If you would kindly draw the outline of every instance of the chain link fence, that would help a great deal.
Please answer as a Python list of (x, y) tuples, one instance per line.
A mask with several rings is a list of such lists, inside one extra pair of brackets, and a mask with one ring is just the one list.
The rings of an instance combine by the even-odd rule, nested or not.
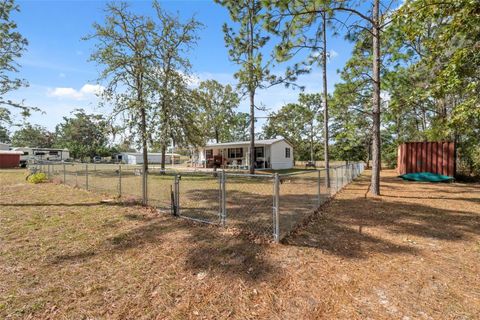
[(176, 216), (197, 221), (234, 228), (253, 234), (280, 240), (298, 225), (303, 220), (314, 212), (325, 202), (364, 171), (364, 163), (353, 163), (330, 168), (330, 187), (327, 183), (327, 173), (325, 169), (316, 170), (312, 169), (282, 174), (275, 173), (271, 174), (261, 173), (252, 175), (225, 171), (164, 171), (152, 168), (145, 174), (140, 166), (103, 164), (55, 163), (39, 163), (30, 165), (47, 174), (50, 178), (70, 186), (98, 192), (133, 202), (152, 206), (162, 212), (171, 213)]

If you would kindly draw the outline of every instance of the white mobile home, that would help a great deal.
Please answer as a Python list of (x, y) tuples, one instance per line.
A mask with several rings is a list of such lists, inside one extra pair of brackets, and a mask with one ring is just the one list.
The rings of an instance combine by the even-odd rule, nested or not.
[[(137, 152), (127, 152), (121, 153), (116, 155), (115, 158), (116, 162), (127, 164), (143, 164), (143, 153)], [(165, 162), (167, 164), (172, 164), (172, 159), (174, 164), (180, 164), (180, 155), (175, 153), (166, 153), (165, 156), (166, 157)], [(148, 164), (161, 164), (161, 158), (162, 154), (160, 153), (148, 153)]]
[[(239, 142), (235, 142), (208, 144), (204, 147), (199, 149), (194, 161), (199, 165), (209, 168), (219, 167), (228, 168), (248, 168), (248, 156), (250, 152), (250, 141), (243, 141)], [(255, 140), (254, 159), (254, 164), (257, 169), (288, 169), (293, 168), (293, 146), (284, 138), (277, 138), (265, 140)]]
[(29, 160), (44, 161), (60, 161), (69, 160), (70, 158), (69, 149), (42, 148), (18, 147), (12, 149), (15, 151), (20, 151), (24, 153), (20, 158), (20, 165), (25, 166)]

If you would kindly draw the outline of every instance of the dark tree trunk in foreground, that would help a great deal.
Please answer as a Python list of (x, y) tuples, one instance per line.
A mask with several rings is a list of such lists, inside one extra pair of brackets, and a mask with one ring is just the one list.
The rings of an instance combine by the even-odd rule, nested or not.
[(166, 148), (165, 144), (162, 144), (161, 149), (161, 169), (162, 171), (165, 170), (166, 156)]
[(146, 205), (147, 199), (147, 185), (148, 163), (148, 152), (147, 141), (146, 118), (146, 112), (144, 107), (141, 107), (141, 124), (142, 146), (143, 157), (142, 174), (142, 181), (143, 185), (142, 192), (142, 201), (143, 205)]
[(249, 164), (249, 170), (250, 174), (254, 174), (255, 173), (254, 162), (254, 153), (255, 135), (255, 131), (254, 110), (255, 106), (254, 99), (254, 95), (255, 95), (254, 91), (251, 91), (250, 94), (250, 143)]
[(372, 76), (373, 80), (373, 98), (372, 96), (373, 107), (372, 114), (373, 112), (372, 151), (372, 172), (370, 192), (374, 195), (380, 195), (380, 180), (381, 158), (380, 124), (380, 89), (380, 41), (379, 18), (379, 0), (374, 0), (372, 16), (373, 54), (373, 72)]

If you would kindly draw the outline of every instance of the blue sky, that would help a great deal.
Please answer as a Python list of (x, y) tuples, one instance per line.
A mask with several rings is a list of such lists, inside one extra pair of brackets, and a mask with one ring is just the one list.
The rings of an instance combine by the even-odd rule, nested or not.
[[(97, 108), (98, 101), (95, 95), (98, 85), (96, 81), (99, 67), (88, 60), (93, 44), (80, 39), (91, 32), (93, 22), (103, 22), (105, 1), (18, 1), (21, 12), (14, 15), (20, 31), (29, 41), (28, 50), (19, 61), (22, 66), (19, 76), (27, 80), (30, 86), (10, 94), (11, 99), (24, 100), (27, 105), (39, 107), (45, 114), (34, 114), (27, 121), (47, 127), (52, 131), (64, 116), (68, 116), (75, 108), (82, 108), (90, 112), (108, 113), (108, 110)], [(176, 12), (183, 18), (194, 16), (206, 26), (199, 33), (200, 39), (197, 47), (189, 56), (193, 66), (193, 72), (199, 80), (215, 79), (223, 83), (236, 84), (233, 75), (238, 67), (229, 60), (223, 39), (222, 24), (229, 21), (227, 10), (211, 1), (203, 0), (161, 1), (162, 8), (172, 13)], [(340, 81), (336, 70), (342, 67), (350, 55), (352, 44), (347, 42), (340, 37), (329, 38), (329, 49), (332, 53), (332, 58), (328, 64), (329, 86), (331, 91), (334, 83)], [(296, 100), (299, 91), (278, 86), (259, 92), (256, 100), (273, 112), (284, 104)], [(306, 92), (321, 92), (321, 70), (314, 70), (311, 74), (302, 76), (297, 83), (306, 86)], [(152, 11), (150, 1), (132, 1), (132, 9), (140, 13), (147, 14)], [(248, 111), (247, 101), (242, 101), (239, 111)], [(280, 72), (286, 68), (285, 64), (277, 67), (276, 71)], [(258, 112), (258, 117), (266, 114)], [(258, 122), (259, 129), (263, 121)]]

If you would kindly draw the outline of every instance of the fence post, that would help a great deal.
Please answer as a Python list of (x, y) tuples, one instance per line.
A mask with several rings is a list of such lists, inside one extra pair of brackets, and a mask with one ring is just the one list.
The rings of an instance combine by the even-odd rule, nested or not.
[(86, 164), (85, 167), (85, 176), (86, 190), (89, 190), (89, 186), (88, 173), (88, 164)]
[(280, 239), (280, 231), (279, 212), (279, 201), (280, 185), (280, 181), (278, 173), (275, 173), (274, 176), (274, 228), (274, 241), (278, 243)]
[(338, 193), (339, 189), (338, 184), (339, 186), (338, 171), (338, 167), (336, 167), (334, 168), (335, 172), (335, 189), (336, 189), (335, 193)]
[(226, 224), (226, 177), (225, 170), (222, 170), (221, 177), (221, 222), (222, 226), (225, 226)]
[(218, 197), (218, 201), (219, 213), (218, 211), (219, 219), (220, 223), (222, 223), (223, 213), (223, 203), (222, 205), (223, 199), (223, 183), (222, 178), (223, 180), (223, 174), (221, 170), (218, 174), (216, 173), (214, 173), (214, 177), (217, 177), (218, 183), (218, 190), (219, 192)]
[(64, 162), (63, 165), (63, 182), (66, 186), (67, 183), (66, 182), (66, 166)]
[(318, 191), (317, 189), (318, 193), (318, 197), (317, 201), (318, 203), (318, 207), (320, 207), (321, 203), (321, 170), (318, 170), (318, 178), (317, 185)]
[(180, 178), (178, 174), (175, 174), (174, 189), (174, 204), (175, 208), (174, 208), (176, 212), (173, 212), (178, 216), (180, 216)]
[(143, 174), (142, 175), (142, 203), (145, 207), (148, 203), (147, 188), (147, 181), (148, 175), (147, 170), (142, 170)]
[(119, 180), (118, 184), (119, 186), (119, 191), (118, 189), (119, 194), (119, 198), (123, 197), (122, 196), (122, 175), (121, 164), (117, 165), (119, 166), (118, 172)]
[(147, 206), (149, 201), (148, 196), (148, 177), (149, 173), (148, 169), (146, 170), (145, 171), (145, 203)]

